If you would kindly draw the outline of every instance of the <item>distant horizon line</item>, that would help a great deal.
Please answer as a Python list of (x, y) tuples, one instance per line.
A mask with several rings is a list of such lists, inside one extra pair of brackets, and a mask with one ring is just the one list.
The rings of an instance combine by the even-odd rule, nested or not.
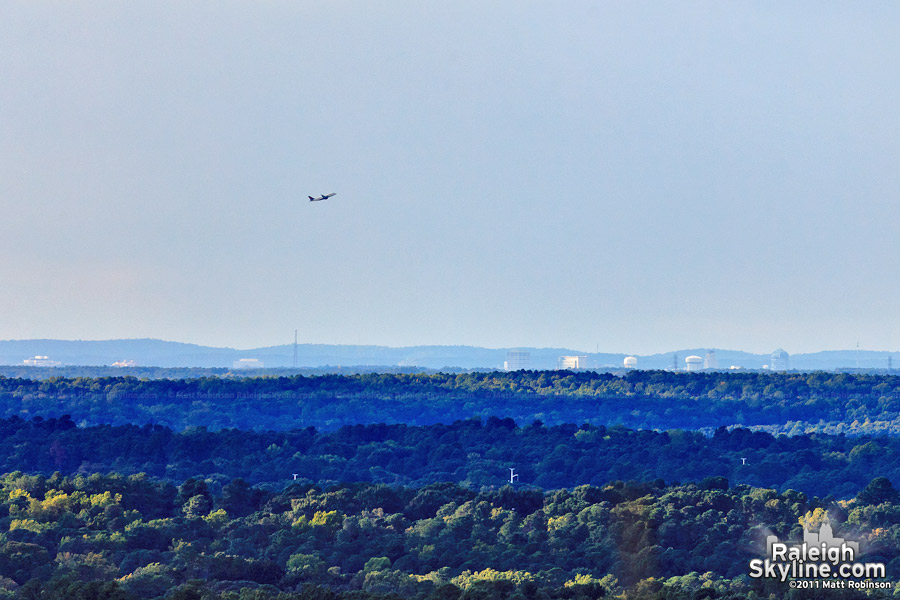
[[(677, 349), (647, 353), (632, 353), (620, 351), (587, 351), (561, 346), (529, 346), (523, 345), (501, 346), (482, 346), (475, 344), (425, 343), (397, 345), (365, 343), (298, 342), (297, 346), (364, 347), (398, 349), (423, 347), (440, 348), (470, 348), (495, 351), (530, 350), (548, 351), (552, 350), (576, 352), (580, 355), (614, 355), (642, 357), (651, 357), (690, 351), (710, 351), (728, 353), (740, 353), (761, 356), (768, 355), (785, 348), (781, 345), (769, 351), (757, 352), (749, 350), (704, 346), (687, 346)], [(0, 343), (56, 342), (71, 343), (138, 342), (157, 342), (231, 351), (249, 351), (283, 347), (292, 347), (294, 342), (242, 348), (231, 346), (221, 346), (151, 337), (133, 337), (94, 339), (77, 338), (73, 339), (42, 337), (38, 338), (2, 339)], [(896, 353), (900, 354), (900, 350), (876, 350), (853, 347), (826, 349), (794, 353), (788, 352), (789, 357), (834, 352), (849, 352), (889, 354)]]

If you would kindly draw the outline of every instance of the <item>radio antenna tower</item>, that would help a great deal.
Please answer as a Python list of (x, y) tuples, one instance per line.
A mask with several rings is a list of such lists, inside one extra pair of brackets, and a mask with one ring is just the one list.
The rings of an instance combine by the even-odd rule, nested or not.
[(292, 365), (295, 370), (298, 366), (298, 347), (297, 343), (298, 339), (298, 331), (296, 328), (295, 331), (293, 349), (293, 360)]
[(514, 468), (510, 468), (510, 481), (509, 479), (510, 484), (514, 484), (519, 478), (519, 475), (515, 473), (515, 469)]

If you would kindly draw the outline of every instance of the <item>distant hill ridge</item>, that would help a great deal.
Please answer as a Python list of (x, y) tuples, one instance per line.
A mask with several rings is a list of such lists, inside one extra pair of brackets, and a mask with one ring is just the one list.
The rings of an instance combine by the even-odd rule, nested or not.
[[(35, 339), (31, 340), (0, 340), (0, 365), (22, 365), (24, 360), (37, 356), (45, 356), (64, 365), (110, 365), (118, 361), (133, 361), (138, 366), (228, 368), (241, 359), (258, 359), (265, 368), (290, 368), (293, 364), (293, 344), (249, 349), (222, 348), (154, 339), (75, 340)], [(588, 365), (594, 368), (617, 368), (622, 366), (626, 353), (589, 353), (563, 348), (502, 348), (494, 349), (469, 346), (445, 346), (437, 345), (398, 347), (359, 345), (299, 344), (297, 348), (297, 367), (353, 366), (418, 367), (433, 369), (452, 367), (467, 369), (502, 369), (509, 350), (522, 350), (530, 353), (530, 368), (535, 369), (555, 369), (561, 356), (586, 356)], [(900, 352), (840, 350), (790, 355), (790, 369), (829, 370), (845, 368), (887, 369), (889, 357), (896, 358), (896, 366), (900, 368)], [(694, 348), (637, 357), (639, 369), (670, 369), (674, 362), (683, 369), (685, 357), (692, 355), (705, 357), (707, 349)], [(733, 365), (750, 369), (758, 369), (769, 363), (771, 354), (756, 354), (733, 350), (714, 349), (719, 368), (726, 369)]]

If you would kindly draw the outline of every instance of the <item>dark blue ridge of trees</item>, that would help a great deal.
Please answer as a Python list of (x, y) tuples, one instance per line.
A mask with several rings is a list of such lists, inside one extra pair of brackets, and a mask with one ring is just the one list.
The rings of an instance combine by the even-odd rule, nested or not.
[(450, 481), (473, 489), (502, 485), (514, 467), (521, 483), (544, 489), (572, 488), (582, 484), (603, 485), (612, 480), (700, 481), (709, 477), (726, 477), (731, 483), (800, 491), (813, 496), (853, 497), (874, 477), (882, 476), (900, 483), (900, 438), (890, 437), (827, 435), (779, 436), (742, 429), (720, 428), (711, 436), (679, 429), (661, 432), (614, 427), (569, 424), (546, 426), (537, 422), (521, 428), (511, 419), (494, 417), (423, 426), (374, 424), (349, 426), (333, 431), (302, 430), (261, 432), (232, 429), (217, 431), (195, 428), (180, 433), (158, 425), (78, 427), (67, 415), (59, 418), (25, 420), (16, 417), (0, 420), (0, 471), (71, 474), (96, 472), (143, 473), (177, 482), (196, 476), (218, 482), (241, 478), (252, 484), (282, 485), (296, 474), (302, 480), (318, 483), (351, 481), (417, 486)]
[[(446, 482), (417, 488), (358, 482), (322, 487), (305, 481), (267, 492), (237, 478), (218, 487), (208, 480), (190, 478), (178, 486), (143, 475), (100, 474), (45, 477), (14, 472), (0, 475), (0, 598), (100, 600), (177, 599), (223, 600), (402, 599), (433, 600), (584, 600), (609, 597), (637, 600), (693, 600), (699, 598), (858, 598), (851, 595), (797, 595), (787, 582), (747, 578), (749, 561), (764, 555), (766, 535), (774, 534), (787, 543), (800, 539), (804, 523), (814, 530), (827, 520), (837, 536), (862, 542), (860, 560), (885, 564), (889, 582), (900, 576), (900, 495), (887, 479), (874, 479), (850, 502), (823, 501), (793, 490), (777, 491), (732, 483), (716, 476), (695, 484), (673, 485), (616, 481), (603, 486), (581, 486), (549, 492), (506, 486), (478, 491)], [(866, 596), (887, 599), (893, 590)]]
[(900, 420), (900, 378), (895, 376), (822, 373), (674, 373), (659, 371), (635, 371), (621, 377), (603, 373), (559, 371), (525, 371), (505, 373), (374, 374), (239, 378), (214, 377), (168, 380), (122, 377), (27, 379), (0, 377), (0, 417), (58, 417), (66, 413), (81, 424), (158, 424), (178, 430), (202, 425), (211, 430), (230, 429), (289, 430), (308, 427), (326, 430), (362, 423), (404, 423), (412, 425), (430, 425), (481, 416), (505, 415), (524, 426), (538, 419), (548, 424), (587, 423), (645, 429), (697, 429), (736, 425), (786, 428), (788, 423), (800, 422), (823, 431), (829, 424), (856, 424), (864, 434), (880, 423), (891, 432)]

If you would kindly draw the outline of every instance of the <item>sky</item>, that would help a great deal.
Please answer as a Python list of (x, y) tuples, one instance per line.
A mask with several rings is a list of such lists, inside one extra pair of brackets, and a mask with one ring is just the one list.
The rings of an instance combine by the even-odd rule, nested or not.
[[(0, 339), (76, 339), (155, 338), (245, 349), (300, 341), (332, 344), (524, 346), (648, 354), (686, 347), (801, 352), (856, 347), (892, 351), (900, 348), (898, 224), (900, 220), (900, 3), (554, 1), (290, 1), (281, 2), (5, 2), (0, 5), (0, 328)], [(306, 196), (337, 192), (326, 202), (309, 203)]]

